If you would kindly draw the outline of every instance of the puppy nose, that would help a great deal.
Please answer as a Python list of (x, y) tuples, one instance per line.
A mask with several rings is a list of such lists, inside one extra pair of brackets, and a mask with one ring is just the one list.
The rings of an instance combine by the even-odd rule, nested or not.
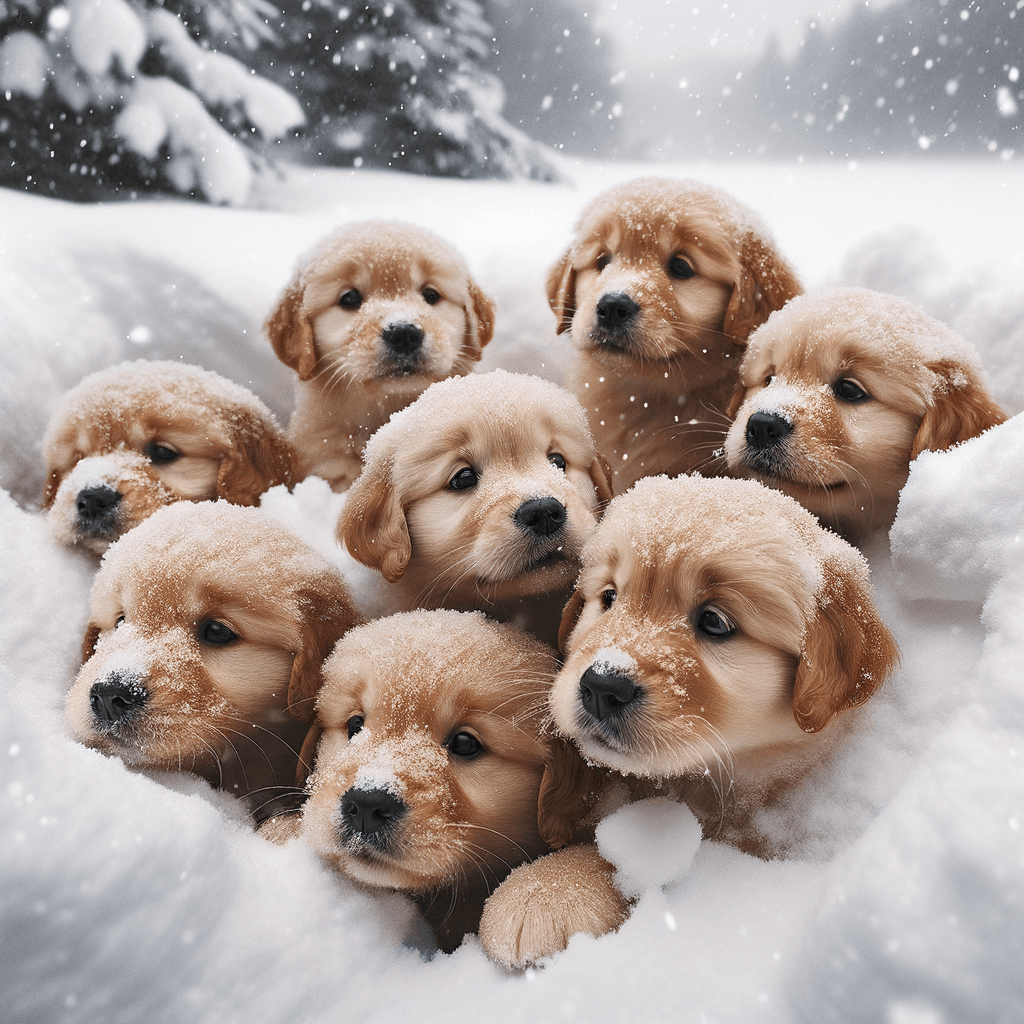
[(516, 511), (513, 518), (519, 528), (543, 538), (551, 537), (560, 531), (565, 524), (567, 516), (566, 508), (561, 502), (552, 497), (528, 499)]
[(394, 823), (404, 815), (408, 809), (406, 804), (396, 797), (382, 789), (367, 790), (351, 788), (340, 799), (340, 809), (342, 821), (350, 830), (366, 837), (374, 835)]
[(759, 449), (768, 448), (778, 444), (793, 431), (793, 424), (776, 413), (754, 412), (748, 419), (746, 429), (747, 442), (751, 447)]
[(617, 717), (636, 700), (641, 691), (630, 678), (615, 672), (602, 672), (592, 666), (583, 673), (579, 684), (580, 700), (584, 708), (591, 717), (599, 721)]
[(631, 297), (623, 293), (607, 293), (601, 297), (596, 306), (597, 316), (602, 325), (608, 328), (615, 329), (626, 327), (639, 311), (640, 307)]
[(90, 689), (89, 700), (92, 713), (98, 724), (107, 727), (115, 726), (129, 720), (139, 713), (149, 700), (149, 693), (138, 677), (112, 673), (94, 683)]
[(416, 352), (421, 346), (423, 338), (423, 330), (417, 325), (409, 323), (399, 323), (390, 325), (384, 329), (381, 336), (384, 342), (393, 354), (400, 356), (409, 356)]
[(121, 501), (121, 494), (106, 484), (85, 488), (78, 493), (76, 500), (77, 513), (80, 519), (88, 523), (101, 522), (110, 516)]

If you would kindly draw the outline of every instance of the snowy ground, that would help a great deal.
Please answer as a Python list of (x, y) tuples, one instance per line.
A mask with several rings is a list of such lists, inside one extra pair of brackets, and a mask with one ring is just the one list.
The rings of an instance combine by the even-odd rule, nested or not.
[[(564, 186), (428, 180), (378, 173), (303, 171), (263, 182), (245, 211), (164, 202), (82, 207), (0, 191), (0, 487), (0, 586), (0, 1000), (6, 1019), (21, 1021), (495, 1021), (876, 1022), (919, 1024), (1024, 1020), (1024, 471), (1024, 416), (948, 454), (926, 454), (915, 465), (889, 545), (879, 538), (868, 549), (881, 610), (903, 650), (903, 666), (870, 706), (867, 725), (830, 772), (801, 795), (805, 858), (767, 864), (715, 843), (644, 862), (653, 816), (633, 815), (634, 843), (614, 821), (607, 833), (633, 875), (653, 881), (622, 931), (598, 941), (582, 936), (544, 969), (511, 976), (488, 963), (472, 939), (455, 954), (428, 961), (401, 943), (412, 918), (399, 898), (373, 898), (325, 871), (299, 847), (273, 848), (248, 832), (235, 806), (185, 777), (139, 775), (64, 738), (61, 698), (76, 670), (92, 565), (52, 545), (34, 507), (42, 487), (39, 441), (56, 398), (84, 374), (127, 357), (186, 358), (249, 385), (286, 420), (291, 398), (289, 375), (275, 360), (259, 329), (298, 252), (336, 223), (371, 216), (405, 217), (439, 231), (464, 251), (479, 281), (500, 304), (497, 333), (483, 364), (561, 377), (568, 344), (555, 338), (541, 283), (587, 197), (618, 179), (667, 169), (567, 164)], [(715, 165), (669, 168), (722, 186), (762, 212), (810, 289), (833, 283), (861, 284), (909, 296), (976, 343), (1008, 412), (1024, 409), (1023, 163)], [(311, 533), (327, 498), (312, 482), (292, 497), (275, 495), (275, 510)]]

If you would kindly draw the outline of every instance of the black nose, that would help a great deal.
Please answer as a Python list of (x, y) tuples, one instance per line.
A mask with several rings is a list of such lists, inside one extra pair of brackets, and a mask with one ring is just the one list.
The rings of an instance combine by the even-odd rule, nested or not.
[(776, 413), (754, 412), (748, 419), (746, 429), (746, 438), (749, 446), (756, 449), (765, 449), (777, 445), (794, 430), (792, 423)]
[(90, 707), (95, 720), (100, 727), (109, 728), (130, 721), (139, 714), (149, 700), (149, 693), (138, 676), (112, 673), (92, 684), (89, 695)]
[(617, 718), (631, 705), (635, 703), (642, 691), (630, 678), (616, 672), (602, 672), (590, 666), (582, 675), (579, 686), (580, 700), (587, 713), (593, 718), (599, 721)]
[(77, 514), (82, 525), (89, 527), (102, 527), (111, 519), (121, 500), (120, 493), (106, 485), (85, 488), (79, 492), (76, 499)]
[(596, 312), (600, 325), (611, 331), (619, 331), (625, 329), (635, 317), (640, 310), (640, 306), (630, 297), (623, 293), (607, 293), (598, 300), (596, 307)]
[(346, 829), (369, 839), (382, 838), (382, 834), (408, 811), (407, 805), (395, 796), (382, 789), (367, 790), (352, 788), (342, 795), (340, 802), (341, 820)]
[(409, 323), (398, 323), (390, 325), (383, 330), (381, 336), (385, 344), (393, 354), (397, 356), (408, 357), (417, 352), (421, 346), (423, 339), (423, 331), (419, 326)]
[(531, 498), (524, 502), (516, 511), (513, 518), (518, 527), (539, 537), (546, 538), (553, 536), (564, 527), (567, 517), (566, 507), (554, 497)]

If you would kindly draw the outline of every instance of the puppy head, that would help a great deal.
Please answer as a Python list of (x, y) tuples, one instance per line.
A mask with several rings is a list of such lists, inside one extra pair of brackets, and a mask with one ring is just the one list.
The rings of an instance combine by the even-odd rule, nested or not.
[(396, 415), (372, 437), (365, 450), (363, 471), (350, 490), (338, 525), (338, 536), (355, 558), (382, 573), (389, 582), (397, 582), (422, 605), (475, 606), (512, 597), (546, 593), (571, 584), (578, 568), (580, 551), (596, 522), (599, 505), (611, 497), (608, 468), (597, 453), (582, 409), (574, 397), (551, 382), (499, 370), (445, 381), (431, 386), (417, 401)]
[(324, 684), (317, 703), (317, 725), (321, 731), (301, 830), (319, 855), (354, 877), (371, 885), (418, 891), (486, 879), (491, 888), (514, 866), (543, 850), (537, 827), (537, 800), (547, 752), (541, 726), (555, 662), (554, 652), (513, 627), (487, 620), (480, 612), (414, 611), (373, 621), (342, 638), (324, 666)]
[(863, 289), (835, 289), (795, 299), (753, 335), (741, 367), (741, 387), (733, 401), (734, 419), (724, 448), (730, 468), (790, 494), (832, 528), (853, 540), (892, 523), (911, 460), (924, 449), (940, 449), (974, 436), (1006, 418), (986, 392), (983, 371), (973, 350), (944, 326), (904, 300)]
[(793, 500), (749, 480), (647, 477), (614, 501), (586, 549), (576, 596), (565, 611), (566, 661), (552, 689), (552, 711), (558, 729), (574, 740), (588, 760), (631, 774), (664, 778), (709, 772), (728, 776), (734, 759), (756, 759), (769, 752), (809, 749), (834, 716), (869, 699), (888, 675), (897, 660), (897, 648), (875, 612), (865, 562), (853, 548), (822, 527)]
[(612, 362), (625, 358), (659, 360), (701, 354), (712, 340), (725, 336), (741, 348), (750, 332), (801, 289), (796, 277), (754, 215), (726, 193), (692, 181), (644, 178), (619, 185), (597, 197), (580, 217), (574, 243), (548, 275), (548, 297), (561, 331), (569, 330), (575, 347)]
[(356, 383), (417, 392), (431, 382), (468, 371), (493, 335), (494, 305), (471, 278), (463, 259), (448, 243), (429, 231), (404, 222), (371, 221), (346, 225), (320, 241), (300, 259), (293, 277), (264, 325), (278, 357), (305, 381), (320, 375), (328, 385), (342, 390)]
[(142, 361), (124, 363), (88, 376), (65, 396), (50, 421), (43, 445), (47, 474), (43, 504), (56, 535), (64, 542), (102, 553), (112, 541), (164, 505), (182, 499), (197, 501), (223, 498), (235, 504), (252, 505), (272, 485), (292, 482), (293, 453), (270, 411), (246, 389), (199, 367), (177, 363)]
[(109, 548), (95, 579), (90, 598), (90, 621), (83, 648), (84, 663), (68, 695), (65, 716), (75, 739), (139, 767), (192, 770), (216, 781), (222, 750), (233, 745), (238, 756), (244, 754), (246, 733), (288, 724), (286, 709), (307, 722), (312, 718), (322, 661), (337, 638), (358, 620), (341, 575), (291, 532), (257, 510), (226, 504), (181, 502), (159, 510)]

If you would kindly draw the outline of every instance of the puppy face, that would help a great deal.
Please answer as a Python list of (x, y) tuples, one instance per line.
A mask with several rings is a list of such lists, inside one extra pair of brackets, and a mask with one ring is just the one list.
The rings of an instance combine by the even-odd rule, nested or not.
[(548, 276), (548, 299), (559, 321), (558, 331), (570, 330), (574, 346), (614, 367), (645, 361), (683, 360), (694, 364), (690, 371), (699, 379), (715, 360), (708, 358), (708, 345), (718, 348), (726, 337), (741, 345), (753, 328), (800, 289), (796, 279), (753, 216), (728, 195), (698, 183), (649, 178), (623, 184), (598, 197), (580, 218), (575, 242)]
[(322, 660), (336, 639), (358, 620), (341, 575), (289, 531), (258, 511), (217, 502), (198, 505), (182, 502), (160, 510), (110, 548), (96, 577), (90, 599), (90, 622), (83, 646), (83, 665), (67, 697), (66, 716), (72, 735), (84, 744), (118, 756), (132, 766), (195, 772), (220, 785), (228, 768), (238, 769), (248, 787), (267, 765), (281, 764), (285, 782), (293, 781), (302, 721), (311, 720)]
[(537, 378), (496, 371), (437, 383), (376, 433), (366, 448), (363, 472), (349, 492), (337, 533), (354, 557), (401, 585), (413, 602), (424, 606), (483, 607), (490, 602), (553, 591), (572, 583), (583, 544), (595, 526), (599, 503), (611, 498), (607, 469), (596, 452), (582, 409), (567, 391)]
[(269, 410), (247, 390), (201, 368), (170, 362), (135, 361), (88, 376), (66, 396), (52, 418), (44, 442), (47, 476), (43, 503), (55, 533), (63, 541), (101, 554), (111, 542), (164, 505), (180, 500), (202, 501), (223, 498), (236, 504), (255, 504), (264, 490), (280, 482), (292, 483), (292, 452)]
[(420, 892), (448, 885), (492, 888), (512, 867), (544, 849), (537, 830), (537, 801), (547, 752), (540, 730), (555, 664), (553, 651), (510, 626), (487, 620), (482, 614), (442, 611), (412, 612), (377, 620), (350, 633), (339, 643), (324, 666), (324, 685), (317, 704), (317, 725), (321, 731), (301, 831), (321, 857), (367, 884)]
[(733, 402), (735, 420), (727, 435), (725, 452), (730, 468), (790, 494), (824, 522), (853, 541), (892, 523), (911, 460), (925, 448), (943, 448), (976, 435), (1006, 418), (985, 391), (981, 366), (972, 350), (946, 328), (904, 300), (861, 289), (834, 289), (816, 296), (797, 298), (754, 334), (741, 368), (741, 388)]
[(614, 502), (586, 549), (577, 592), (563, 622), (567, 660), (552, 689), (552, 709), (557, 728), (576, 742), (587, 759), (625, 773), (663, 778), (714, 773), (719, 779), (739, 763), (807, 749), (835, 715), (868, 699), (886, 677), (897, 659), (895, 645), (874, 611), (864, 559), (790, 499), (746, 480), (656, 477), (644, 479)]
[(432, 382), (468, 371), (493, 333), (493, 306), (469, 275), (462, 257), (438, 236), (413, 225), (400, 222), (375, 221), (345, 226), (319, 243), (301, 259), (295, 274), (267, 321), (266, 330), (280, 359), (295, 370), (303, 381), (318, 377), (340, 392), (354, 383), (416, 393)]

